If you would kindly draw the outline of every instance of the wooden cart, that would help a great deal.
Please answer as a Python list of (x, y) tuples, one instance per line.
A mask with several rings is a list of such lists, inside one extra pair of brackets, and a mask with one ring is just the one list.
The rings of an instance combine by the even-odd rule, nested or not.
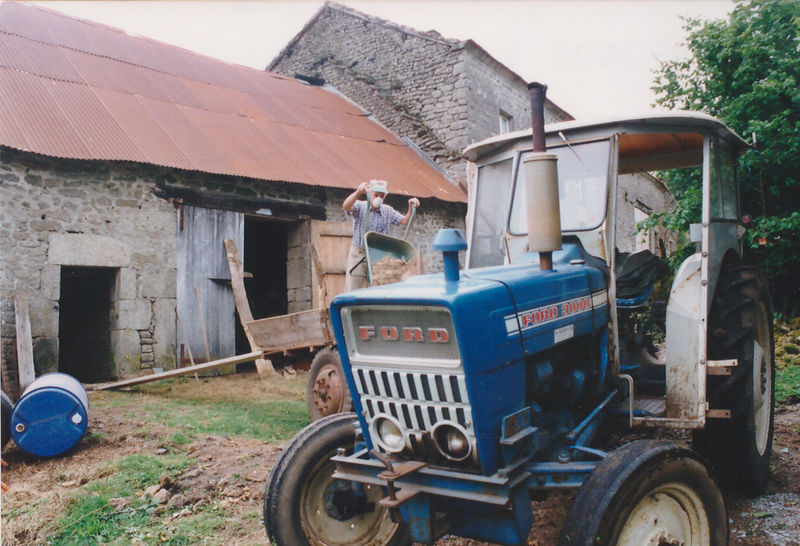
[(231, 240), (224, 240), (235, 303), (243, 329), (252, 350), (261, 352), (263, 356), (255, 361), (257, 370), (262, 377), (275, 371), (269, 355), (287, 354), (291, 351), (306, 349), (315, 354), (311, 367), (306, 396), (310, 415), (313, 420), (335, 413), (352, 410), (352, 406), (333, 337), (328, 308), (329, 296), (325, 281), (325, 274), (315, 244), (311, 244), (311, 254), (317, 286), (316, 305), (314, 309), (273, 317), (253, 319), (244, 285), (244, 273), (235, 242)]

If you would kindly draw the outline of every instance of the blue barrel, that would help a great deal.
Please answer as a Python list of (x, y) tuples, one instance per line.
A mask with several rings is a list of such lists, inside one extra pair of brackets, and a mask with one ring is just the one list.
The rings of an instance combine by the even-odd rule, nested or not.
[(41, 376), (31, 383), (14, 407), (11, 417), (11, 433), (15, 444), (27, 452), (40, 456), (52, 456), (61, 454), (77, 444), (86, 433), (88, 424), (88, 396), (82, 384), (71, 376), (61, 373), (50, 373)]

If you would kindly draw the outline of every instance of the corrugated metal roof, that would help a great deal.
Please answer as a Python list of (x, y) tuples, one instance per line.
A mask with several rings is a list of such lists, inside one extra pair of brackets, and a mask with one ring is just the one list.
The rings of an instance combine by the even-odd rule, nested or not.
[(0, 143), (20, 150), (73, 159), (132, 161), (210, 173), (342, 188), (354, 188), (360, 182), (378, 177), (389, 181), (391, 192), (452, 201), (465, 201), (464, 193), (406, 143), (339, 94), (276, 74), (230, 64), (145, 38), (129, 36), (122, 31), (41, 8), (7, 2), (0, 5)]

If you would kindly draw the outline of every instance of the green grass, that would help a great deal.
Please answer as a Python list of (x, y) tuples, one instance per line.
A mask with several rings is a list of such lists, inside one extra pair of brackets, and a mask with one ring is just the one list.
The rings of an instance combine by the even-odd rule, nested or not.
[(796, 401), (800, 398), (800, 366), (787, 366), (776, 370), (775, 393), (776, 404), (781, 405), (785, 403), (791, 398)]
[(157, 404), (146, 405), (139, 418), (148, 421), (161, 423), (176, 428), (181, 428), (183, 434), (187, 434), (183, 427), (190, 424), (193, 432), (210, 433), (219, 435), (240, 436), (262, 440), (272, 443), (278, 443), (292, 437), (294, 433), (308, 423), (308, 413), (306, 404), (302, 401), (248, 402), (223, 402), (203, 400), (160, 400)]
[(151, 485), (158, 483), (160, 476), (164, 474), (175, 476), (190, 465), (191, 460), (183, 455), (174, 455), (156, 456), (140, 454), (133, 454), (117, 460), (110, 465), (113, 471), (109, 476), (102, 480), (95, 481), (88, 486), (89, 491), (112, 498), (117, 497), (125, 497)]
[[(157, 506), (149, 497), (141, 498), (135, 495), (144, 488), (157, 483), (162, 474), (175, 476), (190, 464), (191, 460), (182, 455), (171, 455), (160, 457), (138, 454), (133, 454), (109, 464), (111, 473), (104, 479), (93, 482), (84, 488), (85, 493), (76, 496), (70, 503), (65, 514), (58, 522), (56, 532), (50, 536), (48, 543), (54, 545), (81, 544), (95, 544), (112, 542), (127, 543), (142, 529), (158, 523), (152, 516)], [(115, 497), (131, 497), (131, 504), (118, 512), (109, 504), (108, 500)]]

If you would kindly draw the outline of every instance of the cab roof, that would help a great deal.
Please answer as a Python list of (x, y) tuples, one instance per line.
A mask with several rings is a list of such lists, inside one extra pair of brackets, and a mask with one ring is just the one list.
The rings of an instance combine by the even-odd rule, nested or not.
[[(570, 121), (550, 124), (545, 127), (548, 147), (609, 137), (616, 134), (620, 136), (620, 172), (636, 172), (697, 165), (702, 163), (703, 135), (713, 134), (724, 140), (739, 153), (749, 145), (724, 123), (709, 115), (697, 112), (680, 111), (675, 112), (652, 112), (642, 116), (590, 121)], [(521, 150), (532, 149), (532, 130), (526, 129), (493, 137), (471, 145), (463, 153), (468, 160), (474, 162), (481, 161), (512, 148)]]

